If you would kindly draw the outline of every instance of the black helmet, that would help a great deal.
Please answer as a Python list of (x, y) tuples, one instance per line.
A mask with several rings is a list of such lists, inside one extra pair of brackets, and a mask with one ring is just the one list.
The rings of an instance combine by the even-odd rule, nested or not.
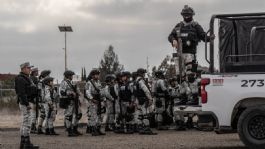
[(44, 78), (50, 75), (51, 71), (49, 70), (44, 70), (42, 71), (41, 72), (41, 73), (39, 77), (42, 78)]
[(131, 75), (133, 80), (135, 80), (137, 77), (137, 72), (132, 72), (132, 74)]
[(182, 16), (186, 14), (187, 15), (195, 15), (195, 13), (193, 9), (187, 5), (184, 5), (184, 7), (181, 12), (181, 14)]
[(100, 71), (97, 69), (93, 69), (92, 71), (91, 69), (89, 76), (92, 77), (92, 76), (100, 74)]
[(111, 82), (111, 81), (116, 79), (115, 75), (111, 74), (107, 74), (109, 75), (106, 75), (105, 80), (106, 83)]
[(158, 77), (164, 77), (164, 72), (160, 70), (159, 70), (155, 72), (155, 76)]
[(142, 68), (140, 68), (137, 70), (137, 74), (139, 75), (143, 75), (148, 72), (144, 69)]
[(46, 85), (50, 84), (48, 83), (54, 80), (54, 78), (50, 77), (46, 77), (43, 81), (44, 84)]
[(128, 71), (125, 71), (121, 73), (121, 77), (127, 76), (128, 77), (132, 76), (130, 75), (132, 74)]
[(76, 74), (74, 72), (70, 70), (66, 70), (64, 73), (64, 76), (67, 78), (72, 76)]
[(173, 77), (169, 79), (169, 83), (175, 82), (179, 80), (178, 79), (177, 77)]

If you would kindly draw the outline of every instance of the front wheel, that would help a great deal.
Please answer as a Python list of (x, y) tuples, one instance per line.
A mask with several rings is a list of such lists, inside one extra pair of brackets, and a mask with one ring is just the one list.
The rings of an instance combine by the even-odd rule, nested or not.
[(258, 107), (254, 107), (248, 108), (243, 112), (239, 118), (238, 125), (238, 130), (239, 136), (243, 143), (250, 148), (261, 149), (265, 149), (265, 106), (260, 106)]

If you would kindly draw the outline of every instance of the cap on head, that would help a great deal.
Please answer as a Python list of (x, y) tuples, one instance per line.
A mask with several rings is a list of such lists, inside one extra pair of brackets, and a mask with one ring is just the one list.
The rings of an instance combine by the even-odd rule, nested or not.
[(130, 75), (132, 74), (128, 71), (125, 71), (121, 73), (121, 77), (127, 76), (128, 77), (132, 76)]
[(43, 70), (42, 72), (41, 70), (40, 78), (44, 78), (50, 75), (51, 71), (49, 70)]
[(36, 67), (37, 68), (32, 68), (31, 72), (32, 70), (32, 74), (34, 72), (38, 72), (38, 68)]
[(137, 70), (137, 74), (140, 75), (145, 75), (143, 74), (147, 73), (146, 69), (140, 68)]
[(76, 74), (74, 72), (70, 70), (66, 70), (64, 73), (64, 76), (67, 78), (72, 76)]
[(181, 12), (181, 14), (182, 16), (187, 15), (195, 15), (195, 13), (193, 9), (194, 8), (189, 7), (188, 5), (184, 5), (184, 7)]
[(112, 74), (108, 74), (107, 76), (106, 74), (105, 81), (106, 82), (111, 82), (111, 81), (116, 79), (116, 76)]
[(31, 63), (27, 62), (26, 62), (20, 65), (20, 67), (21, 69), (26, 68), (30, 68), (35, 67), (29, 64)]
[(158, 77), (163, 77), (164, 76), (164, 72), (160, 70), (159, 70), (155, 72), (155, 76)]
[(89, 76), (91, 77), (95, 75), (99, 75), (100, 73), (101, 72), (97, 69), (93, 69), (92, 71), (91, 69)]
[(51, 77), (46, 77), (43, 81), (44, 84), (47, 85), (52, 81), (55, 79)]

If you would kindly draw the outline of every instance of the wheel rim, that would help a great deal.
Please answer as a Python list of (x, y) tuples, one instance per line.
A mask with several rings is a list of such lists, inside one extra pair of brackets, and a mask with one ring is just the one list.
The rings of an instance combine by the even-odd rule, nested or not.
[(248, 124), (248, 130), (251, 136), (256, 139), (261, 140), (265, 139), (265, 116), (264, 116), (258, 115), (260, 116), (256, 116), (251, 119), (250, 120)]

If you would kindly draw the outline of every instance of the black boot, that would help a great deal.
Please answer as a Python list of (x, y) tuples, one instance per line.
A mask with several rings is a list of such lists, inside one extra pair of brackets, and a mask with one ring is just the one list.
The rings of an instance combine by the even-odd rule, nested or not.
[(99, 136), (100, 135), (98, 131), (96, 126), (92, 126), (92, 130), (91, 135), (94, 136)]
[(24, 136), (21, 136), (20, 149), (23, 149), (24, 147), (24, 145), (25, 141)]
[(49, 128), (46, 128), (45, 131), (45, 135), (50, 135), (50, 131)]
[(158, 122), (157, 125), (157, 130), (168, 130), (168, 128), (167, 127), (162, 125), (162, 122)]
[(157, 135), (157, 133), (155, 133), (148, 127), (144, 127), (139, 133), (139, 134), (144, 135)]
[(68, 136), (69, 137), (74, 137), (78, 135), (74, 133), (73, 132), (72, 128), (67, 128)]
[(73, 129), (73, 133), (79, 136), (80, 135), (84, 135), (78, 131), (78, 126), (74, 126)]
[(91, 126), (87, 126), (86, 131), (87, 135), (88, 134), (92, 132), (91, 128), (92, 130)]
[(31, 128), (31, 129), (30, 133), (36, 133), (37, 131), (36, 124), (32, 123)]
[(43, 127), (39, 126), (38, 125), (37, 134), (44, 134), (44, 131), (43, 133), (42, 128)]
[(33, 145), (30, 141), (30, 137), (28, 136), (26, 137), (24, 137), (24, 145), (23, 149), (39, 149), (39, 146), (35, 145)]
[(98, 131), (100, 135), (106, 135), (105, 130), (105, 125), (101, 125), (103, 126), (99, 126), (97, 127), (97, 131)]
[(60, 135), (58, 134), (54, 131), (54, 128), (50, 128), (49, 131), (50, 129), (50, 135)]
[(186, 129), (186, 127), (184, 121), (180, 120), (176, 121), (176, 129), (174, 130), (181, 131), (185, 131)]
[(134, 124), (133, 127), (133, 131), (137, 133), (138, 131), (139, 133), (139, 130), (137, 124)]
[(134, 132), (132, 126), (133, 125), (127, 124), (126, 125), (125, 134), (133, 134)]

